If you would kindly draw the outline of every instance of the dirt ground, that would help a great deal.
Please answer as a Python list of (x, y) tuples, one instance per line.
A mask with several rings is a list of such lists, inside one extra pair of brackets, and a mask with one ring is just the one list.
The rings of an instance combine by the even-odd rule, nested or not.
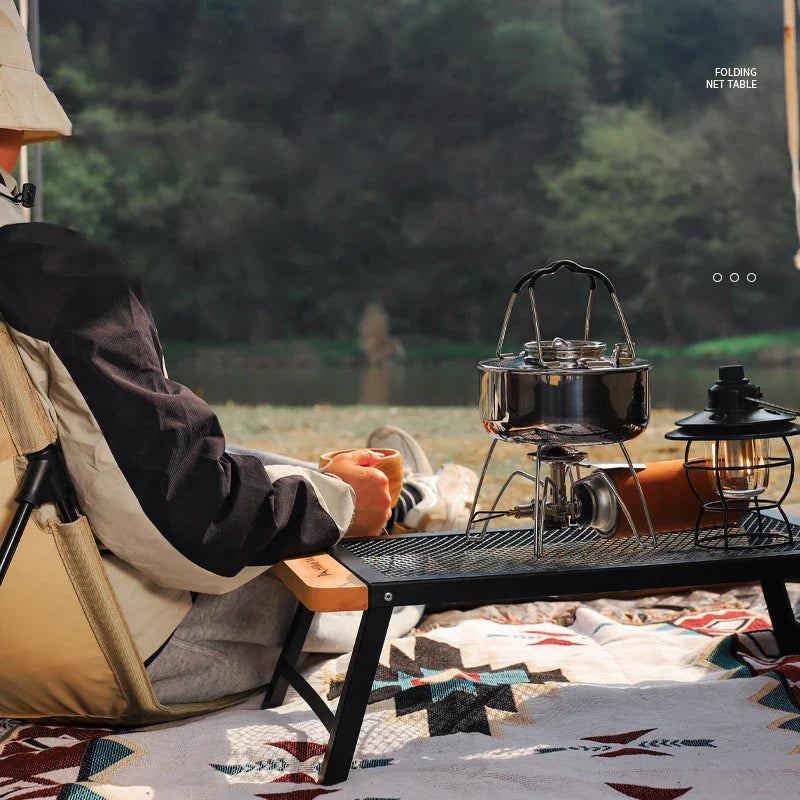
[[(435, 470), (444, 462), (457, 462), (479, 472), (491, 440), (482, 427), (477, 409), (462, 407), (325, 406), (308, 407), (246, 406), (227, 404), (216, 409), (229, 442), (287, 454), (297, 458), (316, 461), (318, 455), (329, 450), (363, 446), (369, 433), (381, 424), (391, 424), (405, 429), (417, 438), (426, 451)], [(683, 446), (665, 439), (664, 434), (673, 428), (675, 421), (691, 412), (672, 410), (655, 410), (646, 433), (629, 443), (629, 451), (634, 461), (657, 461), (683, 457)], [(527, 447), (500, 442), (497, 446), (487, 477), (481, 505), (490, 505), (505, 479), (515, 469), (529, 470), (532, 465), (526, 458)], [(599, 461), (623, 461), (622, 455), (616, 447), (590, 448), (589, 457)], [(520, 480), (518, 489), (509, 492), (512, 503), (529, 500), (528, 484)], [(771, 490), (788, 480), (788, 470), (774, 470), (770, 482)], [(796, 481), (787, 503), (800, 503), (800, 481)]]

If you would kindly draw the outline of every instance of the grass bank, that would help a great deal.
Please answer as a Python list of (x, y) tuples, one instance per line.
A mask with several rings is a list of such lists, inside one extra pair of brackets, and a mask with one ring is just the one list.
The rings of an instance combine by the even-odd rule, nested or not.
[[(185, 358), (200, 358), (207, 362), (236, 360), (256, 364), (276, 366), (290, 364), (309, 366), (324, 363), (336, 365), (355, 365), (364, 361), (356, 339), (309, 338), (301, 340), (278, 340), (217, 346), (176, 341), (163, 344), (168, 363)], [(740, 360), (767, 365), (789, 365), (800, 364), (800, 328), (742, 336), (718, 338), (683, 346), (668, 346), (644, 343), (640, 345), (640, 355), (659, 360), (679, 360), (690, 363), (721, 363), (726, 360)], [(473, 343), (421, 338), (403, 339), (406, 361), (435, 363), (459, 361), (474, 362), (492, 356), (497, 343)]]

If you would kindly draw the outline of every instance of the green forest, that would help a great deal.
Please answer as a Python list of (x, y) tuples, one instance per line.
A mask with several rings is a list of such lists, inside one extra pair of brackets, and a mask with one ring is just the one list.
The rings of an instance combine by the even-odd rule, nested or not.
[[(74, 122), (72, 139), (44, 146), (44, 218), (76, 228), (97, 242), (108, 243), (143, 279), (165, 340), (236, 345), (299, 337), (354, 339), (364, 306), (377, 301), (388, 310), (394, 336), (477, 343), (495, 340), (511, 286), (520, 273), (558, 258), (572, 258), (610, 273), (637, 340), (668, 345), (795, 326), (800, 277), (791, 264), (797, 246), (785, 132), (781, 8), (778, 0), (187, 0), (86, 0), (73, 4), (42, 0), (42, 72)], [(568, 336), (581, 332), (585, 283), (559, 276), (540, 283), (546, 333)], [(756, 89), (706, 89), (716, 67), (756, 67)], [(597, 297), (598, 333), (614, 333), (611, 305)], [(744, 278), (735, 286), (726, 277), (735, 270)]]

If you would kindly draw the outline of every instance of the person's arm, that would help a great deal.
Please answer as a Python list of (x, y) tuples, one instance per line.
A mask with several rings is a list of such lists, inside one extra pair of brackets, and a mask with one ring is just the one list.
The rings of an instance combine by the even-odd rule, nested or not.
[[(300, 468), (264, 467), (256, 457), (226, 454), (223, 433), (211, 407), (185, 387), (164, 377), (156, 327), (138, 288), (124, 277), (109, 254), (87, 245), (73, 233), (49, 226), (25, 225), (0, 230), (0, 256), (9, 267), (2, 278), (2, 310), (38, 387), (52, 406), (69, 470), (96, 534), (113, 551), (161, 584), (202, 591), (225, 591), (234, 586), (223, 579), (238, 575), (243, 568), (270, 565), (285, 558), (323, 550), (336, 542), (354, 521), (354, 491), (343, 480)], [(145, 516), (149, 528), (136, 515)]]

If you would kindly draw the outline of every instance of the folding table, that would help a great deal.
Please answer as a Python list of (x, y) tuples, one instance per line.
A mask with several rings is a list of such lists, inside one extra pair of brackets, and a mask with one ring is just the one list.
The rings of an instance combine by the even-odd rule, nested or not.
[[(739, 522), (753, 546), (742, 549), (699, 548), (694, 544), (694, 531), (659, 534), (656, 544), (631, 538), (605, 539), (592, 529), (574, 528), (546, 533), (544, 557), (533, 557), (534, 535), (530, 529), (489, 530), (480, 542), (467, 538), (463, 531), (345, 539), (325, 554), (285, 561), (272, 569), (300, 601), (262, 707), (280, 706), (290, 684), (308, 704), (330, 733), (319, 780), (326, 785), (344, 781), (348, 776), (393, 607), (412, 604), (475, 604), (528, 601), (555, 597), (760, 581), (781, 653), (800, 652), (800, 624), (795, 617), (784, 582), (800, 575), (800, 519), (789, 517), (795, 542), (764, 549), (772, 533), (786, 532), (785, 522), (770, 515), (761, 536), (753, 516)], [(363, 616), (335, 714), (303, 677), (296, 666), (315, 611), (361, 610)]]

